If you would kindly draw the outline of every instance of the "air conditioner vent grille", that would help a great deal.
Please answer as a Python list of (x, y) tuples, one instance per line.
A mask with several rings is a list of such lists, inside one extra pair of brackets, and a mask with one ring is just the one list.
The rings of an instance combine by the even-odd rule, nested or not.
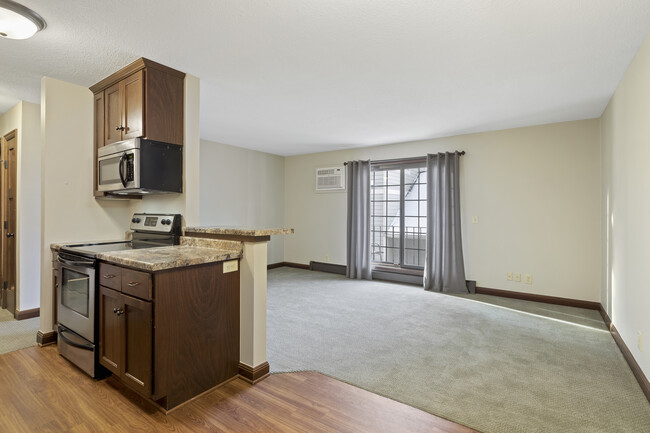
[(324, 168), (318, 168), (316, 171), (316, 191), (326, 191), (345, 190), (345, 172), (344, 167), (328, 167)]

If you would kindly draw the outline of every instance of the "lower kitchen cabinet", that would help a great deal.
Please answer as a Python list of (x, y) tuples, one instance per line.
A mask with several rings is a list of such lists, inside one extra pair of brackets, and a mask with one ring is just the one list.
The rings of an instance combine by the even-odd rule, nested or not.
[(104, 286), (100, 286), (99, 347), (100, 363), (120, 378), (122, 382), (146, 397), (150, 397), (151, 393), (152, 363), (152, 303), (126, 295)]
[(168, 410), (236, 376), (239, 368), (239, 271), (223, 273), (223, 262), (177, 268), (154, 272), (145, 272), (102, 262), (100, 266), (99, 315), (99, 361), (124, 384)]

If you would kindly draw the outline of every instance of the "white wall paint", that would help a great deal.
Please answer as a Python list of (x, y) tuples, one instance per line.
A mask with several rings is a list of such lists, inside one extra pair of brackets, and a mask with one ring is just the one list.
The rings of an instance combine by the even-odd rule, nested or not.
[[(307, 263), (311, 260), (324, 261), (327, 254), (331, 262), (344, 264), (346, 239), (346, 193), (315, 193), (315, 168), (337, 165), (352, 159), (380, 159), (420, 156), (437, 151), (464, 150), (468, 153), (461, 158), (461, 195), (464, 254), (467, 278), (476, 280), (479, 286), (593, 301), (600, 300), (600, 152), (599, 123), (596, 119), (460, 136), (416, 142), (289, 157), (285, 158), (285, 225), (295, 228), (295, 234), (285, 238), (285, 261)], [(506, 281), (507, 271), (533, 275), (533, 285)], [(470, 224), (473, 215), (479, 216), (479, 224)]]
[(22, 130), (19, 145), (17, 194), (18, 246), (18, 259), (17, 263), (19, 280), (19, 301), (17, 308), (22, 311), (40, 307), (40, 269), (33, 264), (40, 258), (41, 228), (41, 156), (40, 105), (22, 101), (22, 117), (21, 126)]
[(41, 114), (42, 172), (42, 197), (41, 220), (42, 227), (41, 300), (40, 331), (45, 332), (52, 330), (52, 269), (50, 244), (54, 242), (66, 242), (113, 239), (123, 238), (127, 227), (125, 223), (130, 217), (129, 201), (96, 200), (93, 196), (93, 96), (88, 88), (45, 77), (42, 80)]
[[(650, 377), (650, 314), (648, 308), (650, 304), (650, 292), (647, 287), (650, 276), (650, 229), (648, 225), (650, 214), (649, 192), (650, 188), (650, 173), (647, 166), (650, 157), (650, 33), (646, 38), (616, 91), (602, 117), (603, 169), (602, 197), (603, 207), (603, 223), (602, 227), (603, 251), (602, 301), (614, 324), (646, 376)], [(645, 347), (642, 352), (637, 345), (637, 332), (641, 332), (645, 340)]]
[(16, 222), (16, 291), (17, 295), (16, 304), (16, 310), (27, 310), (40, 307), (40, 271), (35, 273), (32, 264), (40, 249), (40, 108), (38, 104), (21, 101), (4, 114), (0, 115), (0, 135), (4, 136), (15, 129), (18, 129), (17, 140), (17, 198), (16, 205), (17, 209)]
[[(284, 157), (245, 149), (208, 141), (202, 141), (201, 145), (200, 182), (201, 186), (200, 203), (200, 225), (227, 225), (244, 227), (267, 228), (284, 227)], [(276, 263), (284, 260), (284, 236), (272, 236), (268, 246), (268, 263)]]

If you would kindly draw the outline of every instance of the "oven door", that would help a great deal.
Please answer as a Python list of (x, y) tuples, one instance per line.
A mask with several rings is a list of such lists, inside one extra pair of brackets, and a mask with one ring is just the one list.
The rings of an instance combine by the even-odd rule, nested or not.
[(68, 254), (61, 252), (56, 259), (60, 262), (59, 275), (59, 289), (57, 293), (57, 315), (59, 323), (69, 329), (93, 343), (95, 334), (95, 298), (96, 294), (95, 265), (94, 260)]
[(98, 190), (108, 192), (121, 191), (119, 190), (140, 188), (140, 176), (139, 169), (140, 149), (136, 148), (104, 156), (98, 158), (97, 163), (97, 172)]

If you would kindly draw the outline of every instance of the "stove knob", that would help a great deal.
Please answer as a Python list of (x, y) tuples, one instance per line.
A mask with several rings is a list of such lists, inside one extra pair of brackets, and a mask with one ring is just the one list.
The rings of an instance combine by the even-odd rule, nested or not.
[(139, 218), (133, 218), (132, 221), (132, 223), (136, 223), (136, 224), (141, 222), (141, 219)]
[(132, 218), (131, 222), (134, 223), (136, 223), (136, 221), (137, 223), (136, 218)]
[(161, 222), (162, 224), (167, 225), (171, 224), (171, 220), (167, 219), (163, 219)]

